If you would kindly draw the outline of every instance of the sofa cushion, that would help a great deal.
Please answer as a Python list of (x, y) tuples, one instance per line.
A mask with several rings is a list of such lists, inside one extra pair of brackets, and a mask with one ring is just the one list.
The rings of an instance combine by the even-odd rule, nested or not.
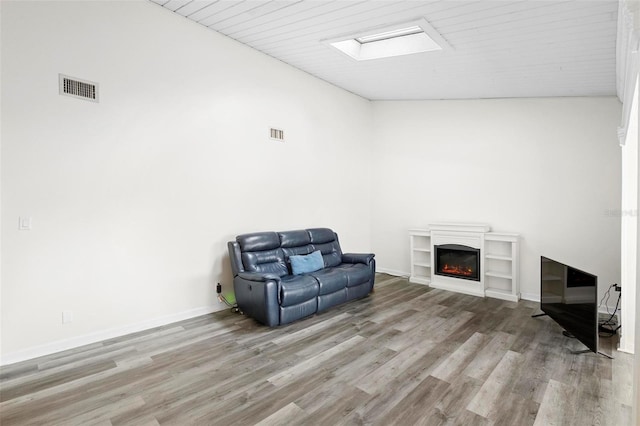
[(314, 228), (308, 230), (314, 250), (320, 250), (323, 256), (325, 267), (333, 267), (339, 265), (342, 261), (342, 253), (337, 236), (331, 229), (325, 228)]
[(309, 234), (306, 230), (297, 230), (293, 231), (284, 231), (278, 233), (281, 242), (281, 246), (285, 257), (285, 261), (289, 267), (289, 272), (292, 273), (291, 266), (290, 257), (296, 255), (306, 255), (311, 253), (314, 251)]
[(290, 306), (280, 306), (279, 310), (280, 322), (281, 325), (285, 324), (290, 323), (304, 317), (310, 316), (316, 313), (318, 309), (318, 298), (314, 298), (307, 301), (297, 304)]
[(319, 295), (325, 295), (346, 288), (347, 284), (347, 276), (344, 271), (334, 268), (329, 268), (310, 273), (319, 283)]
[(310, 237), (311, 243), (315, 244), (319, 244), (331, 242), (336, 240), (336, 235), (331, 229), (327, 228), (315, 228), (309, 229), (307, 231)]
[(310, 275), (289, 275), (282, 277), (280, 285), (280, 306), (289, 306), (298, 304), (315, 298), (318, 296), (319, 286), (317, 281)]
[(258, 233), (243, 234), (236, 237), (236, 240), (240, 246), (240, 250), (243, 252), (250, 251), (262, 251), (280, 248), (280, 239), (277, 233), (273, 232), (256, 232)]
[[(286, 263), (288, 264), (290, 269), (291, 264), (290, 261), (290, 257), (296, 255), (306, 255), (311, 253), (315, 250), (312, 245), (304, 245), (304, 246), (284, 248), (282, 250), (284, 254)], [(290, 271), (291, 274), (291, 268)]]
[(280, 241), (281, 248), (287, 248), (305, 246), (311, 244), (311, 238), (309, 234), (306, 230), (297, 230), (293, 231), (284, 231), (278, 233)]
[(291, 265), (292, 275), (299, 275), (316, 271), (320, 270), (324, 268), (324, 262), (320, 251), (315, 251), (311, 253), (306, 255), (298, 255), (290, 256), (289, 258)]
[(288, 275), (289, 274), (282, 249), (274, 249), (272, 250), (249, 252), (243, 252), (241, 256), (245, 271), (261, 273), (271, 273), (280, 276)]
[(334, 241), (326, 243), (318, 244), (313, 244), (313, 249), (321, 251), (323, 258), (325, 267), (334, 267), (340, 265), (342, 261), (342, 255), (338, 241)]
[(358, 263), (356, 264), (342, 264), (334, 269), (339, 270), (345, 273), (347, 277), (347, 287), (351, 287), (359, 285), (368, 281), (372, 278), (371, 273), (371, 269), (365, 264)]
[(346, 288), (347, 294), (347, 300), (351, 300), (366, 297), (372, 289), (373, 286), (369, 283), (364, 283), (354, 286), (350, 286)]
[(319, 295), (317, 300), (318, 306), (318, 311), (322, 311), (334, 306), (338, 305), (347, 301), (348, 291), (347, 287), (332, 293), (323, 295)]

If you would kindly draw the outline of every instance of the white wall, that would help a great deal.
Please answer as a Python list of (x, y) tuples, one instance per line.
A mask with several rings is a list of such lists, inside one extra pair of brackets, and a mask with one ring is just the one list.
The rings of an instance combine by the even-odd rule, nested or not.
[[(372, 205), (372, 243), (379, 267), (409, 273), (408, 230), (441, 221), (489, 223), (494, 231), (521, 233), (521, 291), (524, 297), (539, 300), (539, 258), (544, 255), (598, 275), (600, 294), (611, 284), (620, 280), (620, 151), (616, 132), (621, 110), (618, 99), (606, 98), (515, 99), (460, 101), (373, 102), (374, 138), (374, 191)], [(616, 296), (612, 294), (612, 307)]]
[[(232, 288), (225, 243), (239, 233), (321, 226), (334, 227), (347, 251), (370, 251), (369, 139), (370, 105), (366, 100), (347, 93), (146, 1), (32, 2), (2, 1), (2, 348), (3, 364), (137, 329), (222, 308), (215, 300), (215, 282), (222, 281), (227, 292)], [(58, 73), (100, 83), (100, 104), (58, 95)], [(267, 139), (270, 125), (285, 129), (285, 144)], [(18, 231), (18, 216), (32, 216), (32, 231)], [(73, 311), (75, 321), (63, 325), (60, 317), (63, 310)]]
[[(632, 419), (638, 424), (640, 424), (640, 315), (635, 315), (635, 308), (640, 306), (640, 290), (636, 279), (635, 288), (635, 300), (628, 304), (634, 307), (635, 326), (634, 327), (635, 332), (634, 341), (635, 350), (634, 355), (634, 375), (632, 387), (633, 389), (633, 402)], [(639, 133), (639, 110), (640, 74), (636, 76), (636, 84), (634, 97), (633, 99), (635, 116), (631, 119), (636, 132), (636, 143), (640, 143)], [(640, 227), (636, 227), (636, 277), (640, 277)], [(640, 168), (640, 149), (637, 149), (637, 164)], [(636, 195), (636, 199), (640, 199), (640, 185), (637, 186), (638, 191)], [(635, 17), (640, 18), (640, 12)]]
[[(103, 2), (0, 2), (2, 46), (2, 156), (1, 363), (6, 363), (221, 308), (215, 301), (214, 284), (219, 281), (232, 290), (225, 242), (242, 232), (328, 226), (337, 230), (346, 251), (376, 251), (379, 267), (403, 272), (409, 270), (407, 229), (438, 221), (488, 222), (496, 230), (522, 233), (522, 293), (538, 298), (539, 255), (544, 254), (599, 275), (601, 287), (620, 279), (620, 218), (613, 213), (620, 205), (620, 156), (615, 133), (621, 107), (615, 98), (407, 102), (367, 102), (145, 1)], [(101, 102), (97, 104), (57, 95), (58, 72), (100, 83)], [(286, 144), (267, 140), (269, 125), (285, 128)], [(17, 231), (18, 216), (32, 216), (33, 230)], [(61, 311), (74, 311), (74, 322), (61, 325)], [(449, 178), (438, 177), (440, 172), (453, 173)]]
[(636, 264), (638, 242), (637, 238), (638, 228), (638, 153), (638, 116), (637, 99), (632, 98), (628, 102), (632, 103), (630, 118), (622, 148), (622, 196), (620, 213), (621, 217), (621, 284), (623, 288), (621, 306), (621, 337), (618, 350), (634, 354), (635, 327), (636, 319), (635, 304), (637, 287)]

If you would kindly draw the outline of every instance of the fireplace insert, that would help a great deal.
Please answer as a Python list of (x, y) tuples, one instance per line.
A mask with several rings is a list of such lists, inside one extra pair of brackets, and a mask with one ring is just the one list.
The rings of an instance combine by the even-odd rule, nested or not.
[(453, 244), (448, 244), (444, 245), (435, 245), (435, 274), (457, 278), (476, 281), (480, 281), (480, 249), (476, 249), (468, 246)]

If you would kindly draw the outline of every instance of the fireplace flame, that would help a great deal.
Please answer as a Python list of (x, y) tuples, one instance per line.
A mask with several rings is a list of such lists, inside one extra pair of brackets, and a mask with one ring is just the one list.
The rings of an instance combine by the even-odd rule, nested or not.
[(473, 276), (474, 274), (473, 270), (471, 267), (467, 267), (458, 265), (451, 265), (445, 264), (442, 269), (442, 272), (456, 275), (469, 276)]

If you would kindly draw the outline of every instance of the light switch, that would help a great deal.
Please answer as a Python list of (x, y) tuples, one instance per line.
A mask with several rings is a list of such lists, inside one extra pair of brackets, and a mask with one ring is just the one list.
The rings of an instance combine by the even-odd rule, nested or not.
[(32, 217), (30, 216), (22, 216), (20, 217), (19, 218), (19, 230), (31, 230), (32, 226)]

